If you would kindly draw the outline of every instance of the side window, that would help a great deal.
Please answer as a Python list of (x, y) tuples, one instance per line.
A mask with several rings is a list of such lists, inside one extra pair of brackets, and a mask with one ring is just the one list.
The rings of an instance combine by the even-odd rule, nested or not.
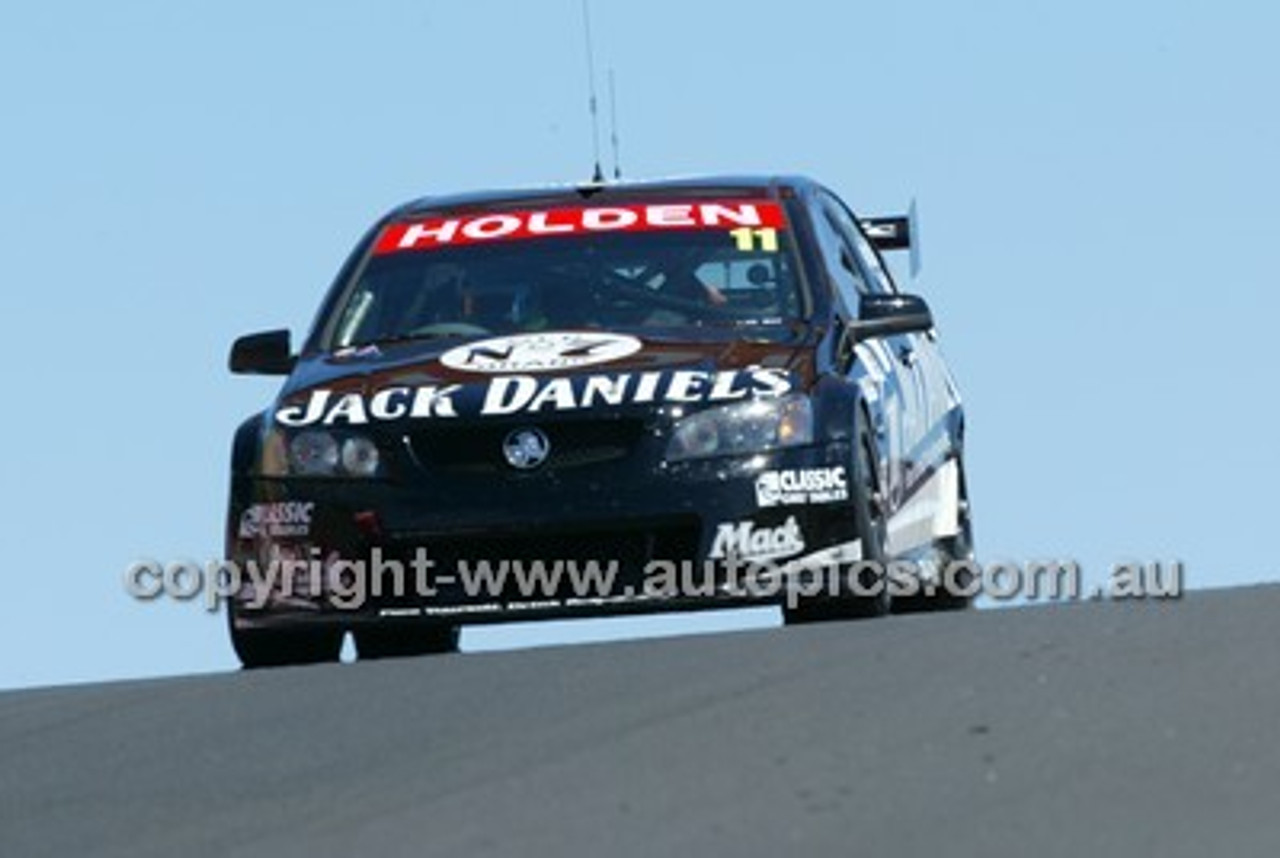
[(871, 283), (871, 290), (877, 293), (896, 293), (897, 289), (891, 277), (885, 268), (878, 253), (865, 236), (846, 206), (837, 198), (828, 193), (823, 193), (823, 207), (832, 220), (834, 226), (852, 250), (860, 266), (866, 274), (867, 281)]
[(867, 285), (855, 262), (851, 271), (845, 260), (853, 261), (853, 252), (823, 204), (819, 202), (810, 207), (811, 218), (826, 270), (849, 319), (857, 316), (859, 304), (859, 295), (868, 292)]

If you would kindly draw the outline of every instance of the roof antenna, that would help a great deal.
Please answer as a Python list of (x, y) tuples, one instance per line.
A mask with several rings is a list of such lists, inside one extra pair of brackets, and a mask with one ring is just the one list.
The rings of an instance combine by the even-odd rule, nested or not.
[(599, 125), (594, 67), (594, 54), (589, 11), (589, 0), (582, 0), (582, 5), (589, 91), (589, 109), (592, 125), (594, 165), (593, 183), (601, 184), (605, 181), (601, 166)]
[(613, 160), (613, 176), (615, 180), (620, 180), (622, 176), (620, 165), (618, 128), (617, 121), (614, 69), (610, 67), (608, 74), (610, 117), (610, 136)]

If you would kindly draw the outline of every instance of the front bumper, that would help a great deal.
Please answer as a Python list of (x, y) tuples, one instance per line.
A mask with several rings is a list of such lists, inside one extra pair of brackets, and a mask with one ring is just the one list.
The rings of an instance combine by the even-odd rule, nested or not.
[(521, 474), (456, 471), (438, 479), (369, 480), (236, 477), (228, 520), (228, 557), (241, 572), (241, 586), (232, 600), (232, 621), (240, 628), (319, 623), (356, 627), (370, 623), (481, 623), (528, 619), (707, 608), (781, 602), (783, 594), (773, 581), (806, 558), (848, 551), (859, 539), (851, 509), (850, 451), (842, 442), (741, 457), (638, 468), (623, 460)]

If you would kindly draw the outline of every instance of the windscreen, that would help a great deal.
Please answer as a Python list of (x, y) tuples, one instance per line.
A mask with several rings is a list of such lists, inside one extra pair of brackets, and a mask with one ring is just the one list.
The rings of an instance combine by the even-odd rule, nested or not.
[(346, 291), (329, 337), (332, 349), (404, 339), (471, 336), (563, 329), (649, 329), (709, 326), (754, 328), (788, 325), (802, 314), (792, 239), (781, 204), (771, 200), (698, 200), (444, 214), (389, 224), (377, 238), (369, 258)]

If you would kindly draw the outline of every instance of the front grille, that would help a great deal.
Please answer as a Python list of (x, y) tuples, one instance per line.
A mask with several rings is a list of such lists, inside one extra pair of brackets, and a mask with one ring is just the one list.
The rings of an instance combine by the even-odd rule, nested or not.
[(512, 430), (535, 425), (546, 434), (550, 445), (550, 456), (540, 469), (568, 469), (603, 463), (628, 457), (644, 434), (644, 423), (633, 418), (545, 423), (531, 421), (527, 423), (457, 427), (429, 427), (410, 433), (407, 440), (414, 457), (425, 469), (444, 472), (512, 472), (503, 455), (503, 441)]
[[(700, 528), (696, 517), (689, 516), (655, 522), (566, 530), (538, 530), (491, 535), (400, 535), (390, 552), (409, 561), (419, 546), (426, 548), (439, 588), (438, 602), (456, 603), (475, 598), (494, 599), (508, 603), (545, 598), (559, 599), (619, 595), (624, 588), (642, 585), (647, 565), (653, 560), (684, 561), (696, 557)], [(461, 563), (474, 570), (480, 564), (530, 567), (539, 562), (548, 568), (557, 563), (581, 567), (594, 562), (604, 567), (612, 564), (616, 570), (613, 592), (574, 592), (570, 574), (561, 575), (558, 589), (533, 593), (520, 591), (518, 575), (511, 575), (502, 591), (469, 597), (458, 574)]]

